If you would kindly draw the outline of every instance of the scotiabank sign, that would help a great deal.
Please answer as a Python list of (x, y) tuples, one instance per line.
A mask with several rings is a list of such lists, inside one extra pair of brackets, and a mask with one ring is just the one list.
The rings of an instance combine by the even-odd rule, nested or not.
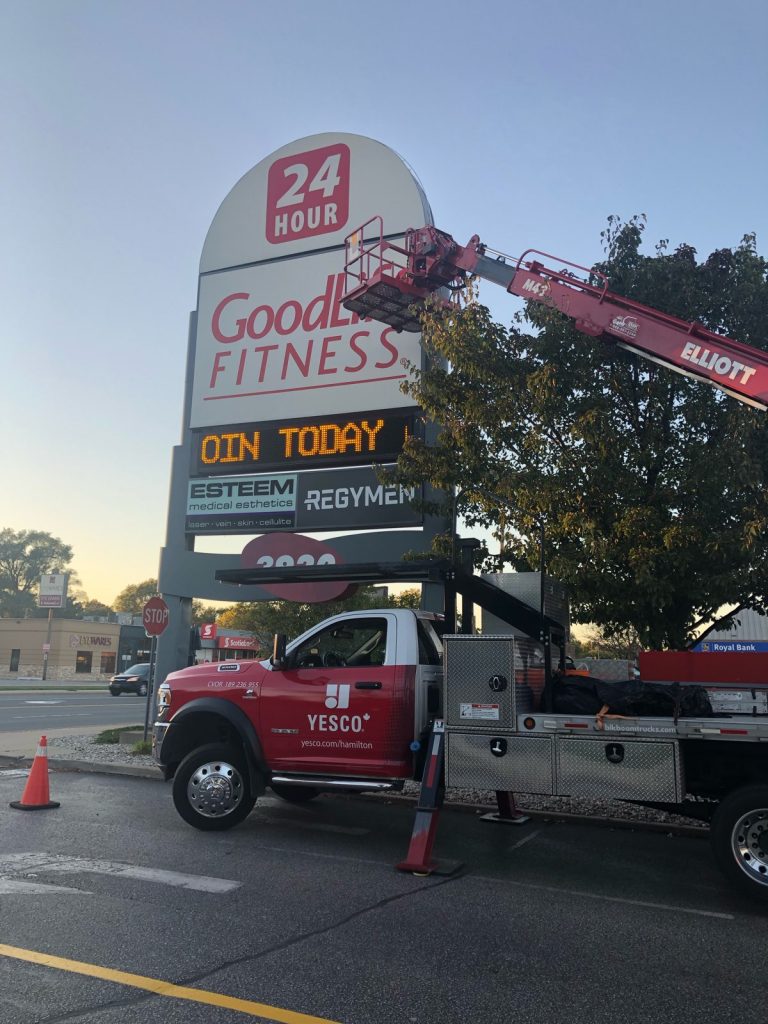
[(404, 359), (420, 364), (419, 335), (396, 331), (380, 322), (364, 321), (341, 306), (344, 283), (343, 256), (338, 251), (260, 267), (245, 268), (201, 278), (191, 422), (192, 428), (243, 422), (250, 418), (266, 421), (281, 419), (289, 409), (306, 417), (412, 406), (414, 401), (400, 393), (400, 385), (407, 377)]
[(216, 645), (218, 649), (249, 650), (258, 651), (261, 646), (255, 637), (236, 637), (220, 636), (216, 638)]

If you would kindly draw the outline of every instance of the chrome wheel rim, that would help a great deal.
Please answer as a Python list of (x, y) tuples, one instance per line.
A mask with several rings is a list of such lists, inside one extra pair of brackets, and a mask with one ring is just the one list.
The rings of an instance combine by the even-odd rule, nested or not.
[(241, 803), (243, 796), (243, 780), (237, 768), (224, 761), (212, 761), (200, 765), (190, 777), (187, 788), (187, 794), (190, 805), (197, 813), (206, 818), (220, 818), (232, 813)]
[(749, 879), (762, 885), (768, 886), (768, 808), (760, 808), (744, 814), (735, 824), (732, 831), (731, 845), (735, 859), (741, 869)]

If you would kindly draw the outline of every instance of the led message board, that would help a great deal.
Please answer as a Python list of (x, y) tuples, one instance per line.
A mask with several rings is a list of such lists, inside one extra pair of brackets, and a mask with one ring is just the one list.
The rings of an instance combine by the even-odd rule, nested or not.
[(253, 472), (339, 467), (394, 461), (401, 452), (406, 439), (414, 433), (416, 417), (411, 410), (391, 410), (367, 413), (272, 421), (267, 423), (243, 423), (191, 431), (192, 445), (191, 476), (232, 475)]

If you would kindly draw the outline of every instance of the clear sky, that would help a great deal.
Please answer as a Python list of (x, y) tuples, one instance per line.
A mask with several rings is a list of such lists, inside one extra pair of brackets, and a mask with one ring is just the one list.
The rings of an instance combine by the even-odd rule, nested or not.
[[(756, 230), (760, 252), (767, 252), (768, 5), (762, 0), (637, 0), (525, 3), (518, 0), (345, 2), (226, 0), (0, 0), (0, 331), (3, 453), (0, 528), (48, 530), (74, 547), (74, 566), (88, 595), (109, 603), (124, 586), (155, 575), (164, 538), (171, 448), (179, 440), (188, 315), (195, 305), (198, 261), (208, 226), (224, 196), (247, 170), (282, 145), (306, 135), (337, 130), (367, 135), (389, 145), (410, 163), (427, 191), (438, 225), (464, 243), (476, 232), (492, 247), (516, 254), (531, 246), (586, 264), (601, 256), (600, 235), (609, 214), (648, 214), (647, 251), (660, 238), (692, 244), (703, 256)], [(499, 289), (481, 294), (499, 319), (509, 319), (513, 309)]]

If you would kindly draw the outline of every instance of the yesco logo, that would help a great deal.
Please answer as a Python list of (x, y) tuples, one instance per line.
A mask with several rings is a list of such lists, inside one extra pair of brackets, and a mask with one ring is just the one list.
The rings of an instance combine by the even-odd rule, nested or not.
[[(336, 714), (307, 714), (307, 719), (310, 731), (328, 732), (359, 733), (364, 731), (365, 725), (370, 719), (370, 714), (366, 713), (362, 715)], [(330, 709), (345, 709), (349, 707), (350, 691), (350, 684), (327, 684), (326, 691), (325, 705)]]
[(350, 691), (350, 684), (327, 684), (326, 693), (325, 706), (330, 709), (345, 709), (349, 707)]

